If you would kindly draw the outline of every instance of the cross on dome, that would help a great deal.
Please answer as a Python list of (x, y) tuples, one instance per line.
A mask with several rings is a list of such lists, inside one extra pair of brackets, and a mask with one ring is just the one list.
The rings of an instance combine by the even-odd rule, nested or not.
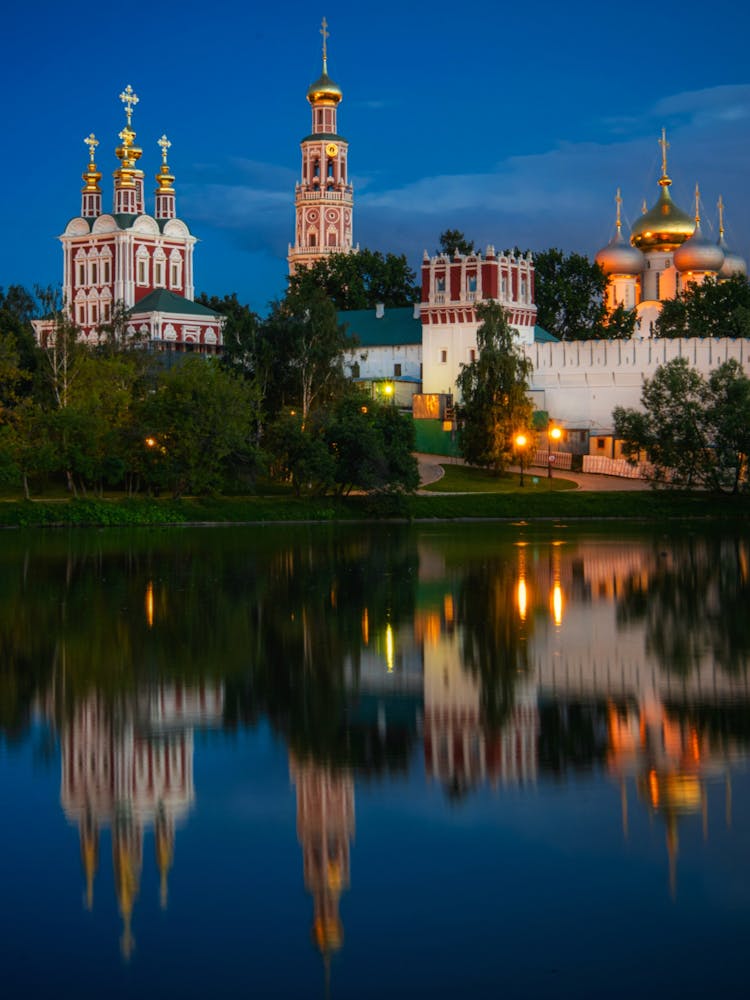
[(167, 151), (172, 145), (165, 134), (164, 133), (160, 139), (156, 141), (162, 151), (162, 161), (165, 165), (167, 162)]
[(124, 91), (118, 96), (125, 106), (128, 128), (130, 128), (131, 120), (134, 106), (139, 102), (139, 98), (133, 91), (132, 87), (129, 83)]
[(666, 129), (662, 127), (662, 133), (659, 142), (662, 153), (662, 180), (668, 180), (667, 169), (667, 150), (671, 147), (666, 138)]
[(89, 151), (90, 161), (93, 165), (95, 157), (95, 151), (99, 143), (95, 136), (93, 132), (83, 140), (85, 144), (89, 147)]

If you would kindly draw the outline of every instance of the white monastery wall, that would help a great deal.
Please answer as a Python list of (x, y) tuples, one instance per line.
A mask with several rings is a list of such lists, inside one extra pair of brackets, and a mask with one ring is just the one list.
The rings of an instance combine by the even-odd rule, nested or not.
[(658, 367), (678, 357), (684, 357), (705, 376), (730, 358), (742, 365), (746, 374), (750, 375), (750, 340), (722, 339), (654, 339), (619, 341), (580, 341), (524, 345), (523, 349), (535, 368), (530, 381), (537, 408), (547, 410), (554, 419), (569, 428), (612, 430), (612, 410), (617, 406), (639, 408), (643, 379), (652, 377)]

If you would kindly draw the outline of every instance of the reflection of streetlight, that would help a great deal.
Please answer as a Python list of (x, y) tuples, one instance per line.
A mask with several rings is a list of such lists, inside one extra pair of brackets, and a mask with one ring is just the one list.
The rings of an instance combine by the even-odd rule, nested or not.
[(561, 439), (562, 433), (561, 428), (554, 426), (548, 429), (548, 478), (552, 478), (552, 465), (555, 457), (552, 454), (552, 441), (557, 442)]
[(524, 449), (527, 443), (527, 437), (522, 433), (520, 433), (515, 436), (514, 442), (519, 453), (520, 463), (520, 486), (524, 487)]

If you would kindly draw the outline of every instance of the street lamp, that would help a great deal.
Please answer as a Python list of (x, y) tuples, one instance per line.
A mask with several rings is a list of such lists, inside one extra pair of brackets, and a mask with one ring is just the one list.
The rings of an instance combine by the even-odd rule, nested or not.
[(522, 432), (516, 435), (514, 442), (519, 453), (520, 465), (520, 486), (524, 487), (524, 449), (527, 443), (527, 438)]
[(548, 428), (548, 478), (552, 478), (552, 466), (554, 461), (554, 457), (552, 454), (552, 442), (559, 442), (562, 436), (562, 432), (560, 428), (556, 426), (552, 426), (551, 428)]

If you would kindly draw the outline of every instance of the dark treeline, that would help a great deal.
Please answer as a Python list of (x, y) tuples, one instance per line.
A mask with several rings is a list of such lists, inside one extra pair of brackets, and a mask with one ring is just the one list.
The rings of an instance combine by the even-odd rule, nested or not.
[[(71, 495), (101, 494), (108, 488), (132, 494), (253, 492), (260, 477), (291, 485), (297, 494), (414, 489), (418, 482), (411, 424), (394, 409), (362, 395), (344, 375), (344, 355), (355, 344), (337, 318), (335, 305), (318, 285), (296, 283), (263, 321), (233, 296), (203, 301), (225, 317), (225, 352), (220, 359), (191, 354), (151, 353), (127, 334), (127, 314), (115, 308), (112, 321), (101, 327), (96, 345), (83, 344), (49, 292), (34, 296), (16, 285), (0, 292), (0, 485), (23, 489), (26, 498), (47, 483), (63, 482)], [(41, 316), (52, 319), (55, 331), (43, 347), (36, 344), (31, 321)]]

